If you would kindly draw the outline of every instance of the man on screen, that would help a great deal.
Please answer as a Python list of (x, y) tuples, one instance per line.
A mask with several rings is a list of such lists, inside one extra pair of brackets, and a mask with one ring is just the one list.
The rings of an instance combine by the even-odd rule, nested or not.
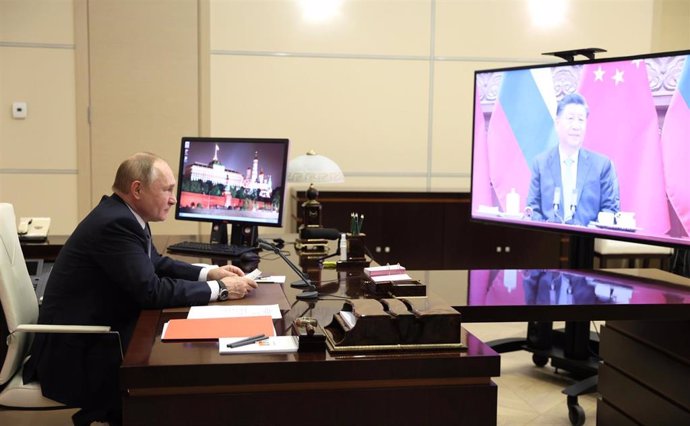
[(589, 110), (584, 97), (576, 92), (565, 96), (558, 104), (555, 125), (559, 140), (559, 145), (538, 155), (532, 165), (532, 175), (526, 208), (532, 220), (582, 225), (586, 226), (592, 221), (597, 221), (599, 212), (617, 213), (620, 207), (618, 182), (613, 163), (607, 157), (582, 148), (585, 135)]

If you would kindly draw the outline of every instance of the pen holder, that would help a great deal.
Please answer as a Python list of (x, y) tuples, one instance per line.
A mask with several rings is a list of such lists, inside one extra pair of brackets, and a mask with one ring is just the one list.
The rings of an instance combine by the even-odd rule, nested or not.
[(358, 234), (346, 234), (347, 243), (346, 256), (346, 260), (339, 260), (336, 265), (336, 269), (360, 269), (361, 273), (361, 268), (369, 266), (370, 263), (365, 256), (365, 247), (364, 240), (365, 234), (360, 233)]
[(347, 234), (347, 240), (348, 244), (347, 253), (347, 261), (354, 261), (358, 262), (366, 260), (365, 255), (365, 246), (364, 239), (366, 235), (362, 233), (357, 234)]

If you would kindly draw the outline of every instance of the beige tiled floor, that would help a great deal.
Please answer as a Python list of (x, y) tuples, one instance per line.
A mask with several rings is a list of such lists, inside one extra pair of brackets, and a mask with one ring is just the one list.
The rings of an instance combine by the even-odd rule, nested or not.
[(68, 426), (72, 425), (71, 416), (78, 410), (74, 409), (54, 410), (11, 410), (0, 408), (0, 425), (25, 426)]
[[(561, 393), (562, 389), (577, 381), (561, 370), (557, 372), (551, 366), (538, 367), (533, 364), (531, 353), (524, 351), (501, 354), (501, 376), (493, 379), (498, 387), (498, 426), (538, 425), (563, 426), (570, 425), (565, 395)], [(526, 323), (475, 323), (462, 325), (482, 340), (487, 341), (508, 337), (524, 337), (526, 332)], [(596, 403), (597, 393), (579, 396), (578, 403), (584, 409), (586, 418), (585, 425), (596, 425)], [(563, 325), (553, 324), (557, 328)]]
[[(501, 361), (501, 376), (493, 380), (498, 386), (498, 426), (543, 425), (555, 426), (560, 425), (569, 425), (566, 397), (560, 391), (575, 381), (563, 372), (556, 373), (552, 367), (536, 367), (532, 362), (532, 354), (522, 351), (502, 354)], [(76, 410), (36, 411), (27, 411), (0, 409), (0, 425), (25, 426), (66, 426), (71, 425), (70, 417)], [(485, 324), (464, 324), (465, 328), (484, 341), (508, 337), (524, 337), (526, 330), (526, 323), (499, 323)], [(579, 397), (579, 403), (586, 413), (586, 425), (594, 425), (596, 418), (596, 393)]]

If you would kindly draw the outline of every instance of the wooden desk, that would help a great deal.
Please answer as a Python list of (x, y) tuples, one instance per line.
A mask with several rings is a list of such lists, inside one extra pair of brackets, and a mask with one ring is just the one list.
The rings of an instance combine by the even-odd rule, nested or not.
[[(495, 425), (497, 409), (497, 388), (490, 378), (500, 376), (500, 356), (467, 331), (462, 330), (462, 340), (468, 349), (396, 353), (332, 355), (326, 351), (311, 353), (244, 355), (219, 355), (217, 342), (161, 343), (160, 337), (163, 324), (169, 319), (184, 317), (184, 311), (149, 310), (142, 312), (121, 369), (124, 423), (128, 425), (173, 424), (326, 425), (429, 425), (448, 424)], [(311, 303), (294, 301), (297, 290), (288, 287), (297, 277), (279, 257), (264, 252), (259, 266), (265, 274), (287, 276), (287, 283), (284, 288), (291, 306), (285, 314), (285, 318), (295, 318), (307, 312), (324, 324), (330, 321), (333, 313), (342, 307), (343, 299), (324, 295), (323, 300)], [(320, 275), (322, 291), (354, 291), (359, 274), (352, 271), (316, 270), (307, 268), (312, 279)], [(276, 321), (278, 334), (289, 334), (290, 321)]]
[[(492, 271), (412, 271), (410, 275), (429, 284), (429, 288), (440, 294), (461, 313), (464, 322), (539, 321), (569, 321), (585, 324), (584, 332), (589, 335), (589, 320), (608, 320), (601, 330), (599, 357), (586, 354), (584, 359), (579, 357), (551, 357), (552, 366), (576, 373), (590, 369), (589, 375), (598, 373), (598, 391), (601, 396), (597, 405), (597, 423), (602, 426), (632, 424), (630, 418), (641, 424), (690, 424), (690, 398), (687, 391), (690, 367), (690, 279), (655, 269), (614, 269), (589, 271), (560, 270)], [(535, 356), (563, 353), (564, 348), (549, 348), (533, 348)], [(525, 340), (501, 343), (524, 348), (530, 345), (529, 336)], [(563, 285), (566, 276), (573, 292), (552, 291)], [(595, 377), (576, 386), (582, 390), (597, 384)], [(590, 350), (595, 346), (586, 341), (574, 346)], [(578, 284), (588, 291), (577, 291)], [(569, 391), (576, 392), (575, 386)]]
[[(462, 336), (468, 352), (404, 354), (379, 356), (332, 356), (328, 353), (220, 357), (215, 343), (163, 344), (159, 341), (162, 324), (168, 319), (185, 316), (186, 309), (143, 312), (122, 369), (126, 421), (132, 424), (166, 423), (303, 424), (428, 424), (447, 422), (494, 425), (496, 417), (496, 388), (490, 379), (500, 374), (497, 354), (466, 331)], [(690, 310), (690, 279), (654, 269), (578, 271), (589, 275), (590, 281), (634, 290), (629, 304), (596, 301), (548, 304), (536, 294), (530, 305), (523, 280), (508, 292), (514, 282), (499, 271), (410, 271), (411, 275), (460, 311), (464, 322), (609, 320), (602, 330), (600, 355), (604, 358), (599, 384), (598, 425), (628, 424), (630, 418), (649, 424), (690, 424), (690, 401), (685, 390), (690, 372)], [(278, 301), (290, 319), (306, 313), (327, 324), (344, 297), (362, 297), (359, 272), (327, 270), (308, 264), (301, 265), (316, 283), (324, 300), (311, 304), (295, 301), (296, 290), (284, 285), (288, 297)], [(22, 243), (25, 257), (54, 260), (67, 237), (51, 236), (46, 243)], [(288, 283), (298, 278), (276, 255), (263, 253), (261, 267), (268, 274), (288, 276)], [(168, 243), (185, 237), (157, 236), (156, 245), (162, 252)], [(251, 271), (257, 265), (239, 265)], [(285, 325), (279, 321), (276, 328), (285, 331)], [(370, 411), (376, 414), (361, 418)]]
[[(478, 270), (408, 271), (411, 276), (427, 284), (428, 291), (438, 295), (461, 313), (463, 322), (542, 321), (565, 321), (575, 326), (571, 336), (582, 337), (578, 324), (583, 324), (588, 337), (590, 320), (608, 320), (601, 337), (602, 374), (599, 378), (599, 391), (602, 396), (598, 404), (597, 423), (603, 425), (625, 424), (626, 416), (646, 424), (690, 424), (690, 399), (685, 391), (690, 373), (690, 339), (687, 331), (690, 326), (690, 279), (655, 269), (611, 269), (606, 270)], [(310, 277), (319, 282), (323, 297), (361, 297), (362, 293), (357, 271), (321, 271), (317, 268), (310, 272)], [(559, 358), (551, 357), (552, 366), (574, 372), (590, 363), (596, 367), (589, 374), (594, 374), (601, 363), (601, 358), (582, 354), (588, 345), (569, 341), (565, 348), (545, 349), (534, 353), (560, 353)], [(320, 320), (329, 314), (316, 305), (312, 311)], [(568, 284), (573, 291), (561, 291)]]
[[(620, 320), (690, 320), (690, 279), (656, 269), (557, 270), (545, 269), (499, 270), (480, 270), (408, 271), (412, 277), (428, 284), (429, 290), (439, 295), (462, 314), (463, 322), (565, 321)], [(567, 285), (571, 289), (565, 291)]]
[(21, 244), (22, 251), (25, 259), (42, 259), (45, 261), (54, 262), (61, 249), (69, 236), (56, 236), (50, 235), (45, 242), (32, 242), (22, 241)]

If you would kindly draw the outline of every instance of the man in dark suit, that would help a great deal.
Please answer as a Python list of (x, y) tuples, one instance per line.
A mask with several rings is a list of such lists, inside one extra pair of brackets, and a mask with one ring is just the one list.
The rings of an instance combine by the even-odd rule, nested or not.
[(620, 209), (618, 181), (612, 161), (604, 156), (582, 148), (586, 130), (588, 108), (585, 100), (580, 94), (574, 93), (565, 96), (558, 104), (555, 126), (559, 137), (559, 145), (537, 156), (532, 165), (532, 175), (527, 202), (527, 210), (532, 220), (574, 224), (587, 226), (591, 221), (596, 221), (599, 212), (617, 213)]
[[(76, 228), (61, 250), (50, 275), (38, 319), (41, 324), (107, 325), (120, 333), (123, 352), (127, 347), (135, 324), (141, 310), (180, 306), (203, 305), (218, 299), (222, 286), (226, 287), (230, 298), (242, 298), (258, 285), (235, 266), (204, 268), (161, 256), (151, 242), (148, 222), (165, 220), (171, 207), (176, 203), (175, 192), (176, 180), (170, 167), (163, 159), (151, 153), (138, 153), (124, 161), (117, 170), (112, 195), (104, 197)], [(59, 334), (38, 334), (33, 343), (31, 357), (24, 369), (24, 381), (39, 380), (45, 397), (82, 409), (73, 416), (74, 424), (89, 424), (93, 421), (106, 421), (112, 424), (121, 423), (121, 406), (118, 385), (118, 371), (121, 361), (119, 342), (111, 335)]]

